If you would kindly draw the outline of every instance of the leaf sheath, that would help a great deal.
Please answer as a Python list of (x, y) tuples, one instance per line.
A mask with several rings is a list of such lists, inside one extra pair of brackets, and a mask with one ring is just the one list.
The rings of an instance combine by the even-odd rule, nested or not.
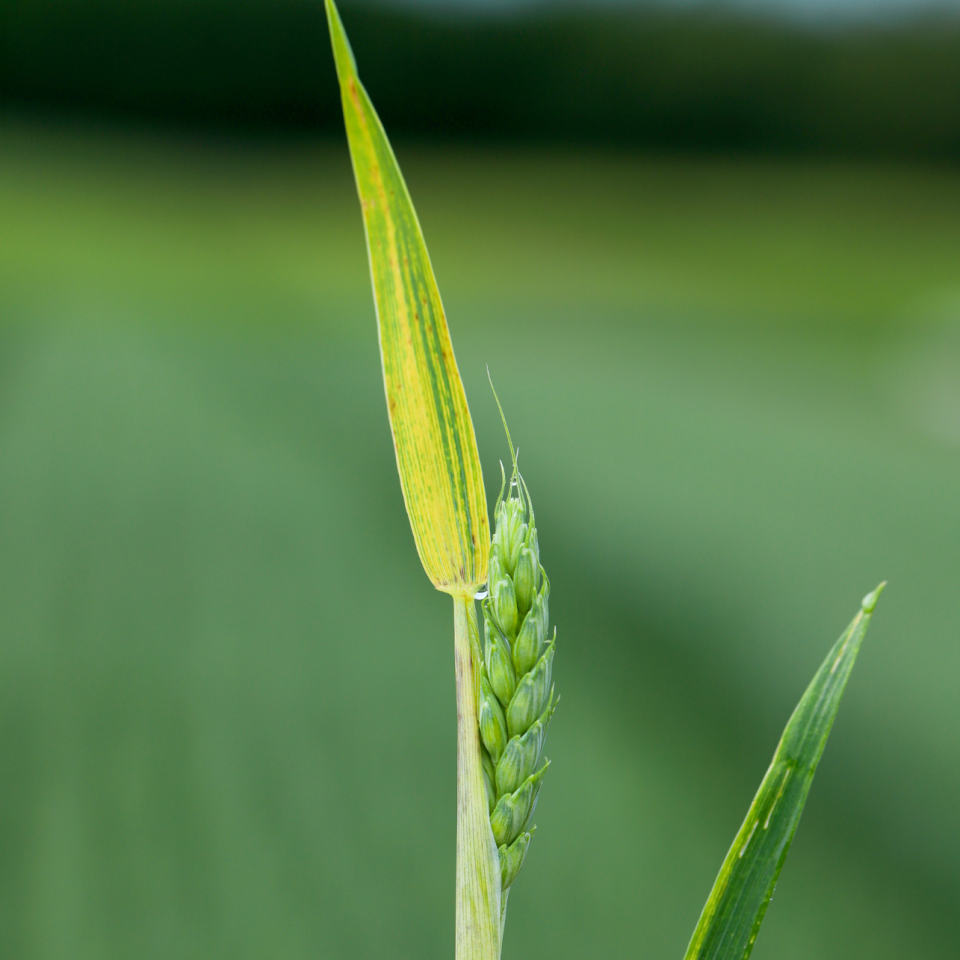
[(456, 893), (456, 960), (498, 960), (500, 955), (501, 881), (499, 854), (490, 826), (486, 788), (484, 784), (477, 711), (480, 658), (478, 627), (474, 600), (455, 597), (455, 648), (458, 736), (458, 775)]

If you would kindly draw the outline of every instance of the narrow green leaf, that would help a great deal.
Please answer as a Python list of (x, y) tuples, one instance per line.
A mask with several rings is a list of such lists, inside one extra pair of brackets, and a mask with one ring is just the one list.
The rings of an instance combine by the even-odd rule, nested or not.
[(339, 81), (348, 140), (363, 216), (377, 316), (384, 383), (401, 485), (417, 548), (427, 574), (437, 588), (453, 594), (472, 597), (487, 576), (489, 527), (483, 481), (473, 426), (453, 350), (441, 300), (421, 230), (410, 196), (386, 134), (359, 77), (351, 48), (333, 0), (326, 0), (326, 10)]
[(797, 827), (816, 771), (877, 599), (885, 584), (863, 598), (862, 608), (829, 653), (788, 722), (769, 769), (724, 862), (688, 948), (685, 960), (745, 960), (749, 956)]

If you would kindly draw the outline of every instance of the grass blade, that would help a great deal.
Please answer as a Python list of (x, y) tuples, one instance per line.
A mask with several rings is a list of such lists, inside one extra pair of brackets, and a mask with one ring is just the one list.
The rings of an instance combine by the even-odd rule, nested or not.
[(788, 722), (769, 769), (724, 862), (688, 948), (685, 960), (745, 960), (749, 956), (797, 827), (818, 765), (876, 602), (884, 584), (863, 599), (862, 608), (828, 654)]
[(340, 86), (347, 135), (363, 216), (377, 316), (385, 390), (402, 489), (419, 555), (427, 574), (438, 589), (471, 598), (487, 576), (489, 525), (481, 470), (473, 426), (456, 362), (441, 300), (416, 213), (389, 141), (358, 75), (352, 51), (333, 0), (325, 3)]

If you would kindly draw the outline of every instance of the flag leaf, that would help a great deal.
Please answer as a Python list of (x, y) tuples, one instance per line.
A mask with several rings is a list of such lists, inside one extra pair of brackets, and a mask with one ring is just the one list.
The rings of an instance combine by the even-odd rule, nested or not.
[(358, 76), (355, 60), (334, 1), (325, 0), (352, 162), (362, 210), (378, 324), (384, 384), (401, 485), (418, 552), (428, 576), (437, 588), (456, 595), (472, 596), (486, 580), (489, 543), (489, 524), (481, 469), (474, 430), (450, 338), (446, 317), (418, 219), (394, 153), (371, 101)]

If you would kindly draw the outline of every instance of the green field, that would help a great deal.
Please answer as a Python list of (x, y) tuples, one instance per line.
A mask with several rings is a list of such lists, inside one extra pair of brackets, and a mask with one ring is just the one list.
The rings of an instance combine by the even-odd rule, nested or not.
[[(478, 432), (491, 497), (506, 448), (484, 377), (489, 362), (536, 502), (563, 696), (546, 751), (554, 762), (539, 805), (537, 838), (512, 897), (504, 958), (678, 958), (795, 701), (868, 589), (889, 578), (754, 956), (755, 960), (954, 960), (960, 929), (960, 630), (960, 172), (934, 169), (398, 145), (430, 247)], [(453, 939), (455, 736), (451, 608), (423, 577), (403, 510), (385, 413), (362, 231), (344, 142), (230, 143), (9, 121), (0, 125), (0, 955), (10, 959), (449, 958)]]

